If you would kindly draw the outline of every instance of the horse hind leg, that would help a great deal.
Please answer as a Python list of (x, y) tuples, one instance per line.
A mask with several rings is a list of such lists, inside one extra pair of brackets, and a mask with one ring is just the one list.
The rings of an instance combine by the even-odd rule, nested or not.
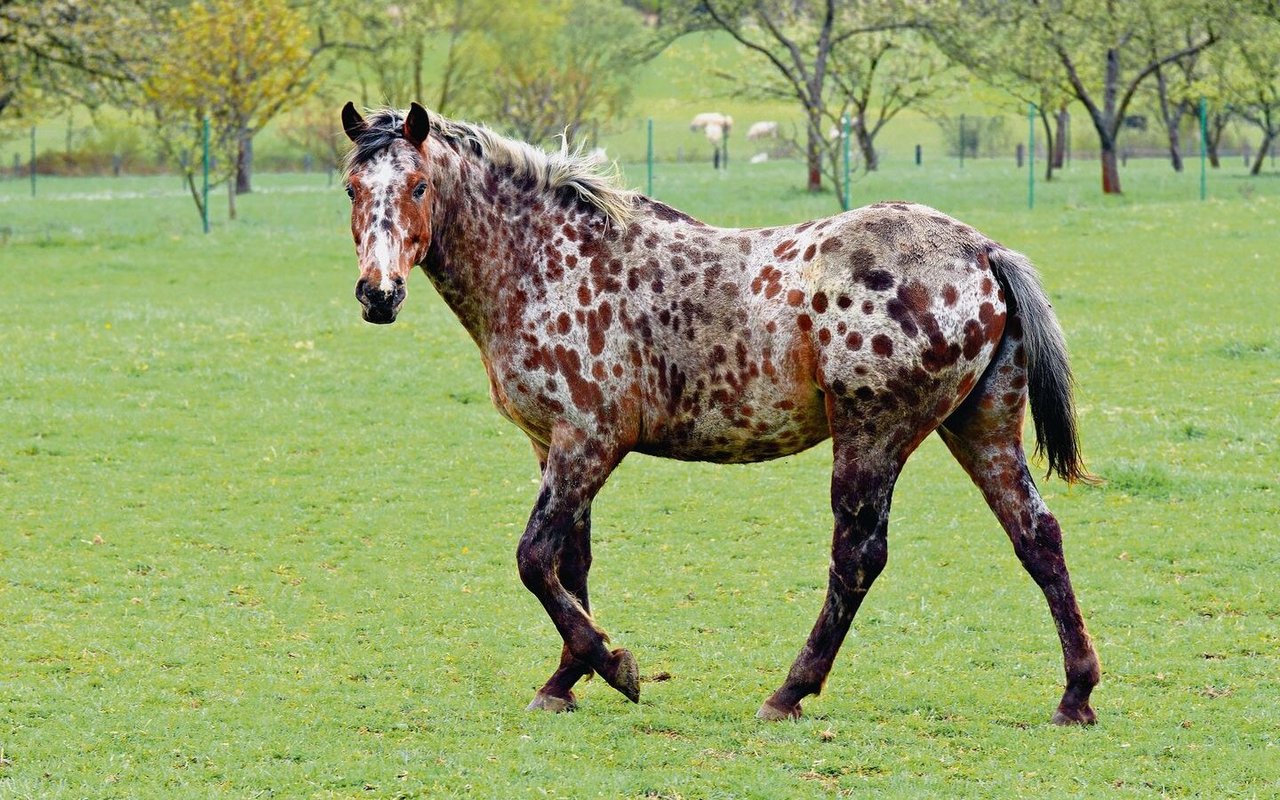
[(801, 699), (820, 693), (842, 643), (866, 593), (887, 562), (887, 523), (893, 487), (903, 462), (899, 457), (875, 457), (883, 448), (860, 440), (856, 433), (857, 414), (847, 401), (835, 401), (830, 409), (834, 455), (831, 496), (835, 520), (827, 594), (820, 615), (782, 686), (765, 701), (756, 715), (763, 720), (776, 720), (801, 717)]
[(938, 430), (943, 441), (974, 481), (1010, 538), (1018, 558), (1044, 594), (1059, 635), (1064, 658), (1066, 688), (1052, 721), (1056, 724), (1093, 724), (1097, 718), (1089, 702), (1091, 692), (1100, 679), (1100, 664), (1077, 603), (1063, 553), (1062, 536), (1058, 522), (1045, 505), (1030, 474), (1021, 440), (1023, 417), (1027, 399), (1025, 371), (1009, 353), (1007, 343), (978, 386)]

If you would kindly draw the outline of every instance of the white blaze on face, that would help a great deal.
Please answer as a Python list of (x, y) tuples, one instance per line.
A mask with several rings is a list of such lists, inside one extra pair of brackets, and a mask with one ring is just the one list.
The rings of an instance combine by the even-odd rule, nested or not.
[(370, 216), (360, 244), (361, 267), (376, 269), (379, 275), (378, 288), (385, 293), (393, 290), (392, 278), (400, 267), (402, 243), (405, 235), (400, 221), (397, 198), (405, 192), (406, 173), (393, 149), (389, 149), (373, 161), (362, 176), (362, 181), (370, 196)]

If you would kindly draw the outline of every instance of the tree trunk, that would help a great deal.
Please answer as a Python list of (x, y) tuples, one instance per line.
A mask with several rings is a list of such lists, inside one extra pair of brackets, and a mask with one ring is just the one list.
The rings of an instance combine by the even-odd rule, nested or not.
[(1102, 189), (1104, 194), (1121, 194), (1120, 179), (1114, 140), (1103, 140), (1100, 158), (1102, 177)]
[(191, 193), (199, 214), (203, 220), (205, 212), (203, 202), (202, 192), (197, 188), (195, 180), (195, 173), (188, 171), (185, 175), (188, 187)]
[(812, 193), (818, 193), (822, 191), (822, 154), (820, 120), (811, 120), (809, 125), (807, 145), (807, 159), (808, 179), (807, 190)]
[(861, 114), (853, 121), (851, 127), (862, 154), (866, 172), (872, 172), (878, 170), (878, 154), (874, 145), (874, 139), (861, 120)]
[(1168, 85), (1162, 69), (1157, 68), (1155, 73), (1160, 112), (1167, 132), (1171, 164), (1175, 172), (1181, 173), (1183, 169), (1183, 162), (1180, 150), (1180, 142), (1179, 125), (1185, 109), (1181, 103), (1170, 103)]
[(1181, 173), (1184, 168), (1183, 160), (1180, 151), (1180, 138), (1177, 127), (1170, 127), (1168, 131), (1169, 147), (1172, 168), (1176, 172)]
[(239, 139), (237, 151), (236, 172), (234, 190), (236, 194), (247, 194), (252, 192), (251, 181), (253, 151), (252, 146), (252, 136), (246, 133), (242, 133)]
[(1220, 167), (1219, 148), (1222, 136), (1230, 119), (1222, 115), (1215, 114), (1208, 128), (1207, 154), (1210, 166), (1216, 169)]
[(1066, 141), (1070, 120), (1070, 116), (1066, 106), (1063, 106), (1056, 115), (1056, 135), (1053, 139), (1052, 158), (1048, 159), (1052, 169), (1062, 169), (1065, 165)]
[(1260, 146), (1256, 157), (1250, 170), (1250, 175), (1259, 175), (1275, 138), (1277, 134), (1271, 133), (1266, 133)]
[(1054, 170), (1054, 155), (1058, 149), (1050, 116), (1041, 108), (1037, 106), (1045, 137), (1045, 171), (1044, 178), (1046, 182), (1052, 181)]
[(229, 220), (234, 220), (237, 218), (236, 209), (236, 197), (237, 193), (235, 183), (236, 182), (228, 181), (228, 216)]

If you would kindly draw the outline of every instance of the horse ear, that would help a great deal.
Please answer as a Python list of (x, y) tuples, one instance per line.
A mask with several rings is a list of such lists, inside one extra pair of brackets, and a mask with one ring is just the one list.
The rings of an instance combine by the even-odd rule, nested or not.
[(416, 147), (420, 147), (430, 133), (431, 122), (428, 112), (416, 102), (412, 102), (404, 123), (404, 138)]
[(345, 133), (353, 142), (367, 129), (366, 123), (357, 111), (353, 103), (349, 101), (343, 108), (341, 113), (341, 117)]

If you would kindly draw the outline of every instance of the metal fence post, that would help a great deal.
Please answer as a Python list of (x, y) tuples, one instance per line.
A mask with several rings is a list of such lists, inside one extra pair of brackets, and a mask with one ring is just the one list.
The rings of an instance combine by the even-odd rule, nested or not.
[(842, 210), (849, 210), (851, 201), (850, 178), (851, 173), (850, 158), (851, 143), (850, 138), (851, 127), (849, 114), (844, 114), (842, 118), (843, 162), (843, 187), (841, 200)]
[(1200, 173), (1200, 198), (1203, 202), (1207, 196), (1207, 173), (1206, 169), (1207, 157), (1207, 106), (1206, 99), (1203, 95), (1199, 101), (1200, 147), (1201, 175)]
[(647, 195), (653, 197), (653, 181), (654, 153), (653, 130), (653, 120), (651, 116), (647, 122)]

